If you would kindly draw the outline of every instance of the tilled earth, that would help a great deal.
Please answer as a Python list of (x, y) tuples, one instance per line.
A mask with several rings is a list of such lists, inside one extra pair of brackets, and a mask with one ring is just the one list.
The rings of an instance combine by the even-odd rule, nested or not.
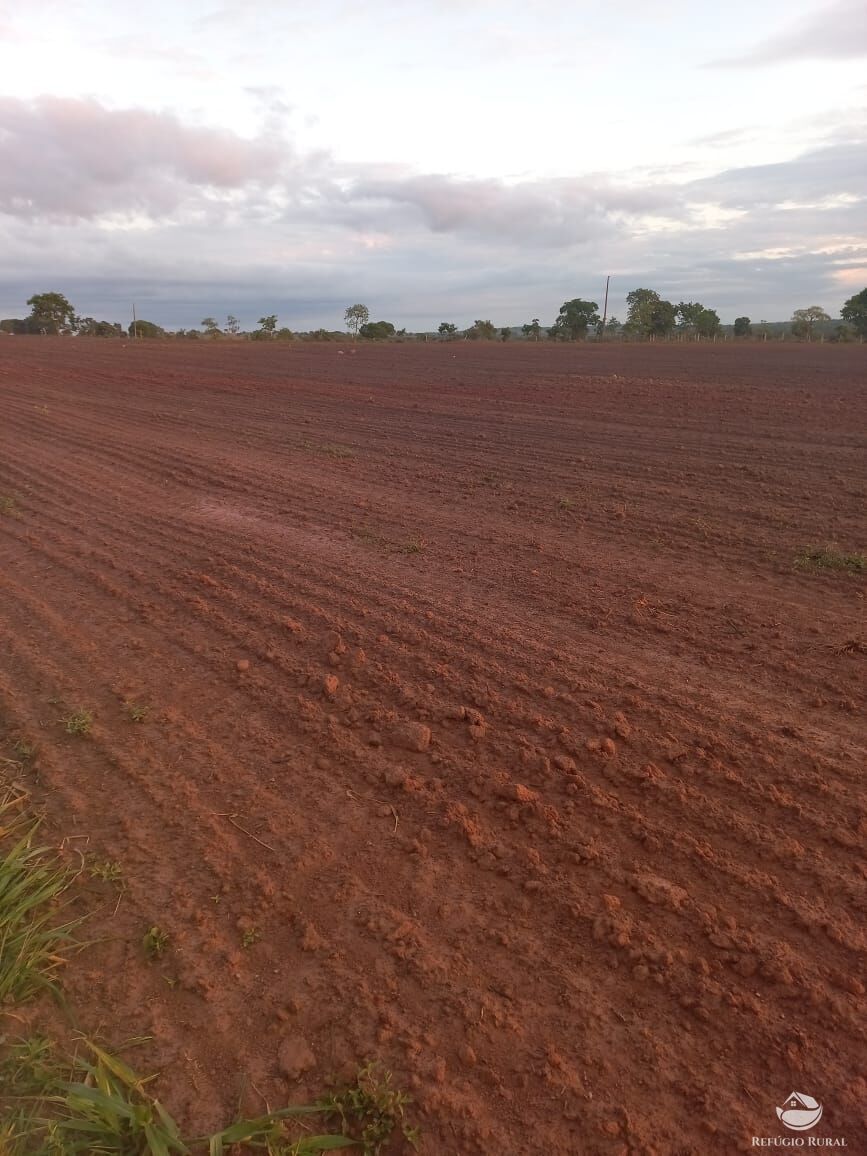
[[(867, 1124), (865, 1000), (867, 792), (864, 754), (865, 576), (794, 564), (812, 545), (864, 551), (867, 348), (775, 344), (665, 346), (196, 344), (0, 338), (0, 755), (46, 813), (46, 831), (80, 873), (94, 943), (68, 966), (65, 986), (81, 1026), (114, 1044), (151, 1034), (136, 1066), (159, 1071), (157, 1094), (194, 1132), (311, 1095), (375, 1057), (413, 1094), (423, 1154), (723, 1154), (785, 1132), (774, 1112), (794, 1088), (824, 1103), (815, 1136), (843, 1136), (857, 1153)], [(148, 962), (141, 937), (155, 924), (171, 937), (164, 956)], [(78, 709), (94, 716), (90, 734), (68, 735), (63, 721)], [(123, 887), (90, 876), (100, 862), (119, 863)]]

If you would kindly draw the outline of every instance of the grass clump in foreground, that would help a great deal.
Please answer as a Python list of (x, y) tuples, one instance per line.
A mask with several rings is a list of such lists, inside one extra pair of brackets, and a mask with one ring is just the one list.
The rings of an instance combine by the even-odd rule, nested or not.
[[(107, 1156), (167, 1156), (199, 1153), (217, 1156), (239, 1151), (264, 1151), (271, 1156), (307, 1156), (326, 1151), (351, 1149), (363, 1156), (378, 1156), (397, 1133), (415, 1146), (417, 1134), (403, 1119), (408, 1097), (391, 1087), (390, 1075), (369, 1064), (360, 1071), (354, 1086), (309, 1105), (291, 1106), (256, 1118), (242, 1119), (219, 1132), (185, 1141), (176, 1122), (147, 1087), (152, 1078), (141, 1078), (124, 1061), (87, 1039), (81, 1041), (84, 1053), (63, 1064), (47, 1040), (36, 1038), (7, 1046), (0, 1068), (0, 1147), (3, 1156), (74, 1156), (97, 1153)], [(292, 1123), (314, 1117), (336, 1121), (345, 1131), (291, 1136)]]
[[(68, 1059), (58, 1056), (50, 1042), (39, 1037), (16, 1041), (0, 1035), (0, 1156), (173, 1156), (179, 1154), (218, 1156), (261, 1150), (272, 1156), (311, 1156), (319, 1152), (347, 1149), (365, 1156), (380, 1156), (388, 1142), (399, 1135), (415, 1146), (416, 1132), (404, 1119), (409, 1097), (391, 1086), (391, 1075), (370, 1063), (359, 1071), (355, 1085), (306, 1105), (288, 1107), (256, 1118), (240, 1120), (218, 1133), (185, 1141), (175, 1121), (147, 1088), (153, 1077), (140, 1078), (122, 1059), (83, 1037), (79, 1053)], [(46, 988), (58, 996), (57, 974), (64, 961), (62, 952), (76, 946), (72, 933), (80, 918), (58, 926), (58, 906), (73, 877), (48, 850), (34, 845), (38, 822), (24, 815), (25, 793), (9, 789), (0, 800), (0, 1007), (10, 1010)], [(343, 1131), (297, 1135), (304, 1120), (316, 1118)], [(144, 939), (159, 954), (168, 944), (168, 936), (155, 926)], [(116, 864), (109, 862), (106, 877), (114, 877)]]
[(0, 1006), (23, 1002), (45, 988), (56, 991), (56, 976), (64, 961), (62, 953), (73, 945), (72, 932), (79, 919), (58, 926), (55, 907), (69, 884), (70, 874), (46, 853), (46, 849), (34, 844), (39, 823), (21, 814), (25, 795), (10, 790), (0, 801), (0, 910)]
[(831, 547), (807, 547), (795, 558), (795, 566), (801, 569), (825, 569), (855, 573), (862, 573), (867, 571), (867, 556), (860, 553), (845, 554)]
[(331, 1095), (319, 1103), (328, 1116), (338, 1116), (342, 1128), (359, 1138), (360, 1147), (365, 1156), (375, 1156), (394, 1135), (399, 1134), (415, 1148), (419, 1136), (418, 1129), (410, 1126), (405, 1117), (405, 1110), (412, 1098), (391, 1085), (391, 1073), (382, 1070), (379, 1065), (370, 1062), (359, 1070), (355, 1086)]

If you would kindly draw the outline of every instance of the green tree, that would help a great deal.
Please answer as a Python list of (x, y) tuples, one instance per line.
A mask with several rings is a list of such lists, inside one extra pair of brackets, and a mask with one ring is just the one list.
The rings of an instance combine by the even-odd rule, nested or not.
[(678, 328), (684, 331), (706, 337), (714, 336), (720, 328), (720, 320), (717, 313), (698, 302), (679, 302), (675, 309), (678, 319)]
[(511, 339), (512, 335), (512, 331), (510, 327), (502, 327), (500, 331), (500, 337), (502, 341), (506, 341)]
[(130, 336), (136, 336), (140, 338), (156, 338), (165, 336), (165, 331), (158, 325), (149, 321), (138, 318), (135, 322), (130, 322), (128, 328), (128, 332)]
[(207, 317), (202, 320), (201, 325), (208, 336), (215, 337), (219, 336), (221, 331), (215, 319), (211, 317)]
[(496, 328), (490, 320), (482, 320), (476, 319), (473, 324), (466, 332), (466, 336), (472, 340), (491, 340), (495, 338), (496, 334)]
[(359, 334), (362, 338), (370, 340), (384, 340), (395, 335), (395, 327), (392, 323), (385, 321), (380, 321), (376, 322), (367, 322), (361, 325), (359, 329)]
[(703, 308), (698, 316), (696, 323), (696, 330), (700, 337), (710, 338), (716, 336), (721, 328), (721, 323), (718, 313), (714, 310), (707, 308)]
[(358, 303), (347, 307), (344, 314), (344, 320), (350, 332), (356, 337), (357, 336), (361, 326), (367, 324), (369, 320), (369, 311), (366, 305)]
[(273, 336), (277, 327), (277, 315), (267, 315), (259, 319), (258, 323), (262, 331), (269, 336)]
[(80, 336), (106, 337), (116, 337), (124, 335), (122, 327), (119, 323), (112, 323), (105, 321), (99, 321), (91, 317), (77, 318), (76, 330)]
[(560, 331), (560, 335), (565, 339), (574, 341), (585, 339), (590, 325), (596, 325), (600, 320), (597, 303), (576, 298), (563, 303), (560, 309), (558, 317), (554, 324), (554, 328)]
[(72, 329), (75, 317), (74, 308), (63, 294), (56, 292), (48, 292), (40, 294), (35, 294), (26, 301), (31, 308), (31, 313), (28, 319), (28, 324), (32, 332), (37, 332), (55, 334)]
[(442, 322), (438, 327), (438, 332), (443, 338), (450, 339), (454, 338), (457, 333), (457, 328), (456, 324), (446, 322)]
[(235, 336), (240, 332), (240, 323), (237, 317), (231, 314), (227, 316), (226, 326), (226, 330), (230, 335)]
[(823, 308), (814, 305), (809, 307), (795, 310), (792, 317), (792, 332), (795, 336), (804, 338), (808, 341), (812, 341), (814, 327), (817, 322), (830, 321), (830, 317)]
[(522, 325), (522, 330), (527, 340), (539, 341), (541, 339), (542, 329), (539, 318), (534, 318), (530, 323)]
[(734, 333), (735, 337), (749, 337), (752, 333), (752, 327), (750, 318), (746, 316), (735, 318), (734, 325)]
[(695, 302), (685, 302), (681, 301), (676, 305), (677, 323), (678, 329), (689, 332), (695, 331), (697, 324), (698, 318), (704, 307), (701, 303)]
[(627, 325), (629, 329), (645, 336), (661, 336), (671, 332), (676, 322), (676, 308), (672, 303), (661, 298), (656, 291), (642, 288), (630, 292), (626, 299), (628, 308)]
[(841, 310), (841, 316), (862, 338), (867, 337), (867, 287), (859, 293), (852, 296), (846, 301)]

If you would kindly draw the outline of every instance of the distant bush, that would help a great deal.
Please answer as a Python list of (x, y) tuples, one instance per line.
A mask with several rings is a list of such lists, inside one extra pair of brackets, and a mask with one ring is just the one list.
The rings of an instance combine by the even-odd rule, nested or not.
[(368, 322), (360, 326), (359, 334), (362, 338), (370, 340), (385, 340), (395, 335), (395, 327), (392, 323), (385, 321), (378, 321), (376, 322)]
[(157, 338), (166, 336), (165, 330), (156, 324), (146, 320), (138, 320), (129, 324), (128, 332), (131, 337), (148, 338)]

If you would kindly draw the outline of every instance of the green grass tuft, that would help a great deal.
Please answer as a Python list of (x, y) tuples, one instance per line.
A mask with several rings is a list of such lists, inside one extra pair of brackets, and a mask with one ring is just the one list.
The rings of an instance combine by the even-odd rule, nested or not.
[(12, 748), (16, 758), (22, 762), (28, 762), (34, 758), (36, 751), (35, 744), (31, 744), (22, 739), (17, 739)]
[[(153, 1077), (141, 1079), (123, 1060), (88, 1039), (82, 1039), (79, 1053), (70, 1059), (59, 1057), (49, 1042), (38, 1037), (17, 1041), (0, 1035), (0, 1156), (205, 1156), (221, 1156), (259, 1149), (273, 1156), (311, 1156), (315, 1153), (351, 1148), (365, 1156), (379, 1156), (397, 1135), (415, 1145), (417, 1134), (404, 1117), (410, 1098), (391, 1086), (391, 1075), (371, 1063), (359, 1071), (356, 1084), (309, 1105), (291, 1106), (254, 1119), (242, 1119), (216, 1134), (184, 1140), (179, 1127), (148, 1087)], [(38, 823), (24, 814), (25, 793), (10, 790), (0, 801), (0, 1007), (11, 1007), (46, 989), (57, 992), (57, 974), (64, 961), (61, 952), (75, 945), (72, 933), (80, 918), (58, 927), (57, 904), (73, 878), (47, 850), (33, 845)], [(160, 957), (169, 945), (169, 934), (154, 925), (143, 938), (144, 949), (151, 958)], [(340, 1125), (341, 1132), (299, 1135), (299, 1118), (314, 1117)], [(121, 877), (117, 862), (91, 862), (90, 875), (114, 882)], [(259, 937), (254, 927), (244, 937), (248, 947)]]
[(151, 959), (158, 959), (164, 954), (170, 943), (170, 938), (169, 934), (158, 926), (154, 925), (147, 932), (143, 938), (142, 942), (146, 955)]
[(413, 1100), (407, 1094), (393, 1087), (391, 1074), (375, 1062), (369, 1062), (359, 1070), (355, 1085), (319, 1101), (319, 1105), (328, 1117), (339, 1119), (342, 1130), (357, 1139), (363, 1156), (378, 1156), (395, 1135), (399, 1134), (415, 1148), (418, 1140), (418, 1129), (409, 1125), (406, 1119), (406, 1109)]
[[(241, 1151), (260, 1150), (274, 1156), (311, 1156), (321, 1152), (351, 1149), (362, 1156), (379, 1156), (398, 1134), (415, 1147), (418, 1135), (404, 1117), (410, 1098), (391, 1086), (391, 1074), (370, 1063), (359, 1071), (355, 1084), (313, 1104), (290, 1106), (258, 1117), (239, 1120), (219, 1132), (185, 1141), (178, 1125), (148, 1087), (153, 1077), (142, 1078), (118, 1056), (84, 1038), (81, 1053), (68, 1062), (57, 1056), (48, 1041), (37, 1037), (5, 1045), (0, 1070), (0, 1150), (4, 1156), (174, 1156), (189, 1156), (193, 1153), (224, 1156)], [(299, 1120), (312, 1117), (340, 1122), (341, 1131), (297, 1136)]]
[(425, 550), (427, 544), (425, 539), (416, 537), (397, 544), (394, 547), (395, 552), (410, 555), (421, 553)]
[(867, 571), (867, 556), (860, 553), (845, 554), (832, 547), (810, 547), (803, 550), (795, 559), (795, 566), (801, 569), (825, 569), (855, 573), (862, 573)]
[(91, 733), (93, 722), (93, 717), (91, 713), (83, 709), (79, 709), (66, 716), (63, 720), (65, 729), (69, 735), (83, 736)]
[(56, 992), (56, 977), (64, 961), (62, 952), (73, 945), (72, 930), (80, 920), (73, 920), (58, 926), (56, 906), (70, 882), (70, 873), (53, 861), (45, 849), (34, 844), (38, 823), (21, 815), (22, 795), (10, 793), (0, 800), (0, 843), (6, 849), (0, 853), (0, 1005), (24, 1001), (46, 988)]
[(123, 878), (123, 871), (119, 862), (107, 860), (94, 860), (89, 865), (88, 869), (91, 877), (109, 883), (121, 883)]

